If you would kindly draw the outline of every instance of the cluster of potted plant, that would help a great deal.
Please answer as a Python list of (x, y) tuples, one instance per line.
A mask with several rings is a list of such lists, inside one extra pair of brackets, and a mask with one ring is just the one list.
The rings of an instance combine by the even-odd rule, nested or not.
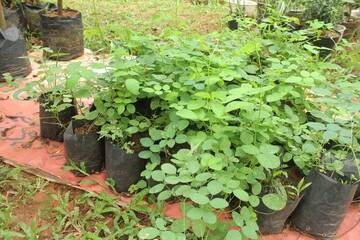
[[(245, 32), (241, 35), (236, 32), (223, 32), (196, 38), (169, 33), (161, 37), (143, 36), (140, 42), (138, 34), (131, 34), (116, 50), (112, 60), (109, 64), (93, 64), (86, 68), (77, 63), (72, 63), (63, 69), (56, 65), (44, 68), (44, 78), (27, 85), (29, 91), (45, 100), (42, 104), (63, 129), (67, 159), (90, 173), (100, 171), (105, 164), (107, 176), (112, 179), (118, 192), (146, 188), (149, 194), (148, 200), (161, 202), (172, 199), (180, 202), (184, 217), (171, 224), (170, 230), (177, 234), (184, 234), (189, 231), (199, 238), (209, 235), (223, 239), (257, 238), (257, 233), (268, 234), (281, 231), (291, 212), (295, 209), (295, 214), (290, 217), (295, 227), (305, 231), (316, 224), (304, 223), (305, 217), (299, 214), (306, 211), (317, 212), (306, 205), (312, 192), (320, 192), (315, 177), (330, 178), (346, 188), (340, 195), (347, 199), (339, 208), (346, 210), (357, 186), (356, 174), (347, 174), (350, 178), (342, 178), (345, 161), (350, 158), (357, 170), (359, 166), (356, 155), (359, 151), (359, 104), (353, 101), (358, 95), (353, 84), (339, 79), (335, 85), (326, 81), (327, 64), (317, 61), (317, 57), (308, 52), (309, 45), (303, 41), (305, 36), (296, 32), (291, 32), (286, 28), (276, 29), (276, 34), (270, 33), (264, 34), (260, 25), (258, 32)], [(321, 231), (307, 231), (314, 236), (333, 236), (339, 226), (332, 223), (333, 228), (328, 228), (324, 221), (319, 221)], [(71, 118), (61, 122), (58, 115), (68, 106), (74, 114), (74, 106), (77, 121), (69, 125)], [(232, 220), (228, 222), (220, 221), (220, 214), (230, 207)], [(82, 99), (91, 99), (93, 104), (82, 107)], [(88, 153), (95, 154), (92, 150), (98, 150), (96, 159), (90, 160)], [(103, 74), (94, 74), (94, 68), (102, 69)], [(164, 226), (157, 229), (158, 233), (168, 231)], [(340, 212), (336, 222), (340, 223), (344, 215)], [(78, 140), (85, 144), (83, 148), (73, 142)], [(242, 230), (227, 230), (235, 225)], [(323, 208), (330, 206), (321, 199)], [(309, 178), (304, 182), (304, 177), (310, 173)], [(155, 230), (149, 227), (142, 232)], [(87, 133), (93, 134), (88, 140)], [(316, 173), (314, 167), (322, 171)], [(298, 202), (301, 210), (296, 210)]]
[(31, 67), (29, 59), (23, 58), (27, 56), (27, 52), (25, 42), (23, 37), (19, 29), (15, 26), (8, 26), (5, 17), (3, 9), (2, 2), (0, 2), (0, 82), (6, 81), (3, 74), (7, 73), (11, 75), (9, 81), (13, 78), (26, 76), (31, 70)]
[[(327, 56), (335, 47), (342, 37), (343, 35), (347, 40), (351, 40), (356, 35), (359, 30), (359, 18), (351, 14), (354, 5), (356, 7), (356, 2), (352, 0), (342, 0), (330, 1), (310, 0), (304, 1), (267, 0), (258, 3), (259, 8), (257, 17), (259, 21), (273, 29), (278, 27), (276, 24), (280, 18), (283, 25), (279, 27), (286, 26), (294, 31), (300, 30), (307, 31), (308, 41), (314, 45), (323, 48), (320, 52), (321, 56)], [(239, 18), (230, 19), (229, 24), (230, 29), (234, 30), (239, 28), (238, 24)]]
[(61, 0), (57, 1), (58, 5), (52, 3), (39, 1), (28, 0), (24, 1), (6, 1), (10, 3), (9, 7), (17, 9), (17, 16), (14, 11), (7, 21), (9, 26), (13, 24), (21, 30), (25, 30), (24, 25), (31, 36), (38, 36), (40, 32), (43, 47), (51, 49), (51, 52), (44, 52), (45, 57), (56, 60), (71, 60), (84, 54), (84, 38), (83, 31), (82, 16), (79, 11), (68, 9), (63, 9), (63, 1)]

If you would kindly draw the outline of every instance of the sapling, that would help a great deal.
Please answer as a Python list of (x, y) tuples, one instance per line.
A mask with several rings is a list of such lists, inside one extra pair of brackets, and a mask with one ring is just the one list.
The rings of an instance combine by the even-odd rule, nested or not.
[[(306, 178), (302, 178), (297, 185), (297, 186), (290, 185), (286, 185), (285, 188), (288, 189), (286, 194), (291, 195), (297, 198), (300, 197), (301, 192), (305, 190), (307, 188), (312, 184), (311, 182), (307, 183), (304, 186), (304, 179)], [(291, 191), (289, 189), (291, 189), (295, 191)]]

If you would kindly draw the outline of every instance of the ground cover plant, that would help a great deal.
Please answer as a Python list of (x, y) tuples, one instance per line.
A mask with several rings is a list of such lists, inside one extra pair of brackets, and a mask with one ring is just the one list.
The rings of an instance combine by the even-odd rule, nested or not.
[[(238, 32), (224, 29), (206, 34), (189, 34), (189, 26), (182, 21), (178, 10), (173, 16), (160, 12), (150, 18), (148, 27), (155, 23), (170, 24), (157, 29), (155, 34), (150, 27), (139, 29), (108, 28), (102, 29), (97, 26), (93, 32), (110, 53), (108, 63), (98, 62), (87, 67), (81, 67), (75, 63), (69, 64), (66, 68), (50, 67), (49, 72), (55, 72), (62, 82), (58, 87), (77, 98), (86, 98), (91, 96), (94, 100), (94, 109), (75, 118), (92, 120), (100, 129), (99, 134), (115, 143), (128, 152), (134, 152), (147, 163), (146, 168), (140, 175), (144, 178), (129, 189), (137, 195), (128, 208), (118, 208), (112, 198), (106, 195), (88, 195), (77, 202), (96, 208), (102, 206), (101, 214), (94, 215), (95, 219), (104, 217), (103, 212), (111, 212), (112, 221), (105, 216), (107, 224), (88, 229), (79, 217), (79, 210), (66, 211), (56, 208), (61, 214), (56, 216), (58, 225), (53, 236), (73, 238), (75, 231), (81, 237), (106, 238), (177, 239), (256, 239), (261, 230), (257, 223), (258, 213), (257, 208), (261, 202), (272, 211), (282, 210), (294, 196), (300, 196), (310, 184), (291, 183), (291, 179), (300, 181), (314, 166), (324, 172), (343, 175), (344, 156), (348, 156), (359, 166), (357, 155), (359, 151), (359, 75), (357, 63), (359, 53), (348, 49), (356, 49), (357, 45), (344, 41), (334, 54), (319, 58), (319, 49), (308, 43), (306, 31), (294, 31), (288, 26), (297, 19), (288, 19), (276, 16), (265, 22), (258, 23), (255, 19), (241, 19)], [(181, 219), (166, 218), (161, 210), (165, 203), (180, 202), (183, 215)], [(46, 231), (45, 227), (37, 229), (35, 225), (21, 227), (24, 233)], [(69, 196), (56, 195), (52, 196), (66, 208)], [(140, 213), (146, 221), (137, 226)], [(139, 206), (150, 202), (155, 208)], [(326, 158), (329, 152), (337, 157), (331, 162), (332, 157)], [(9, 229), (9, 234), (23, 234)], [(94, 198), (101, 199), (101, 203), (93, 203)], [(136, 144), (140, 144), (140, 150), (133, 148)], [(205, 9), (211, 9), (212, 5), (205, 5)], [(227, 221), (220, 220), (225, 216), (229, 217)], [(68, 229), (74, 232), (65, 235)], [(180, 1), (175, 6), (180, 9)]]

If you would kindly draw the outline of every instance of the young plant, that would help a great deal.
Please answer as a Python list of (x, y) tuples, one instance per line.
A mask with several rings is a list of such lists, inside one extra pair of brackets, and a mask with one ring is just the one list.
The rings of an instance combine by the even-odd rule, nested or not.
[(302, 18), (305, 22), (311, 20), (316, 20), (324, 22), (326, 24), (330, 23), (334, 25), (338, 24), (341, 20), (343, 17), (343, 0), (306, 0), (305, 2), (304, 0), (304, 5), (305, 9), (302, 15)]
[(305, 178), (303, 178), (298, 182), (297, 186), (291, 185), (285, 185), (285, 187), (287, 190), (287, 194), (294, 197), (294, 198), (298, 198), (300, 197), (302, 192), (311, 185), (311, 182), (307, 183), (304, 186), (304, 182)]

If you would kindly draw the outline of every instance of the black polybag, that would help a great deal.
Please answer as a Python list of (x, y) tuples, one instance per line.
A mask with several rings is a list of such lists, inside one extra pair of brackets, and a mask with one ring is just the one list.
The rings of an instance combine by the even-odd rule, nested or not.
[(105, 161), (107, 178), (113, 179), (115, 183), (115, 188), (117, 192), (124, 192), (128, 191), (129, 187), (137, 182), (141, 179), (140, 173), (145, 169), (146, 161), (139, 158), (137, 154), (129, 154), (119, 147), (111, 143), (107, 138), (105, 141)]
[(45, 56), (56, 60), (65, 61), (73, 59), (82, 56), (84, 53), (84, 37), (83, 28), (82, 17), (81, 13), (74, 10), (65, 10), (67, 11), (71, 11), (79, 13), (73, 16), (47, 16), (43, 14), (40, 15), (40, 23), (42, 36), (43, 46), (45, 48), (47, 47), (53, 50), (53, 54), (60, 53), (67, 54), (60, 56), (50, 57), (51, 53), (46, 53), (45, 51)]
[(295, 228), (309, 235), (322, 239), (333, 239), (340, 225), (344, 219), (351, 203), (356, 190), (358, 186), (356, 185), (342, 183), (331, 178), (325, 174), (320, 172), (316, 169), (312, 168), (306, 182), (313, 182), (306, 190), (304, 196), (293, 213), (290, 218), (292, 223)]
[(14, 26), (12, 26), (4, 32), (0, 31), (0, 82), (4, 81), (3, 74), (6, 73), (10, 73), (13, 78), (22, 77), (26, 76), (31, 70), (31, 66), (30, 62), (28, 58), (19, 58), (22, 57), (27, 57), (27, 52), (25, 42), (20, 31)]
[(292, 200), (288, 200), (285, 207), (281, 210), (277, 211), (272, 210), (267, 207), (261, 202), (255, 209), (257, 212), (257, 223), (259, 227), (259, 230), (262, 235), (276, 234), (281, 232), (284, 228), (284, 225), (286, 221), (290, 215), (294, 210), (298, 204), (302, 197), (297, 197), (296, 199)]
[[(105, 160), (105, 150), (104, 139), (99, 139), (99, 134), (95, 132), (88, 133), (84, 134), (77, 134), (73, 131), (77, 128), (84, 126), (85, 124), (89, 124), (89, 122), (84, 120), (73, 120), (68, 126), (64, 134), (64, 139), (65, 157), (68, 162), (71, 160), (76, 166), (80, 168), (83, 161), (85, 165), (86, 172), (90, 174), (100, 172), (103, 168)], [(85, 175), (78, 171), (74, 171), (72, 172), (79, 176)]]
[[(359, 170), (360, 166), (357, 166), (357, 164), (354, 159), (350, 158), (345, 161), (344, 164), (342, 171), (347, 177), (351, 178), (352, 176), (356, 178), (354, 179), (360, 180)], [(358, 184), (358, 186), (354, 196), (354, 199), (358, 200), (360, 197), (360, 184)], [(357, 161), (360, 161), (360, 154), (358, 154), (356, 155)]]
[(44, 97), (40, 96), (38, 100), (40, 104), (39, 103), (40, 128), (40, 136), (55, 141), (62, 142), (65, 129), (71, 121), (73, 116), (77, 114), (75, 106), (71, 106), (55, 114), (53, 112), (47, 111), (53, 103), (51, 102), (46, 102)]
[(56, 4), (48, 2), (41, 5), (34, 5), (27, 3), (21, 3), (20, 5), (25, 19), (27, 23), (28, 29), (29, 30), (33, 32), (40, 31), (40, 14), (46, 11), (47, 12), (55, 10), (57, 8)]
[(25, 20), (22, 13), (20, 8), (11, 9), (7, 8), (4, 7), (3, 9), (7, 28), (8, 28), (14, 25), (16, 27), (22, 32), (26, 31)]

